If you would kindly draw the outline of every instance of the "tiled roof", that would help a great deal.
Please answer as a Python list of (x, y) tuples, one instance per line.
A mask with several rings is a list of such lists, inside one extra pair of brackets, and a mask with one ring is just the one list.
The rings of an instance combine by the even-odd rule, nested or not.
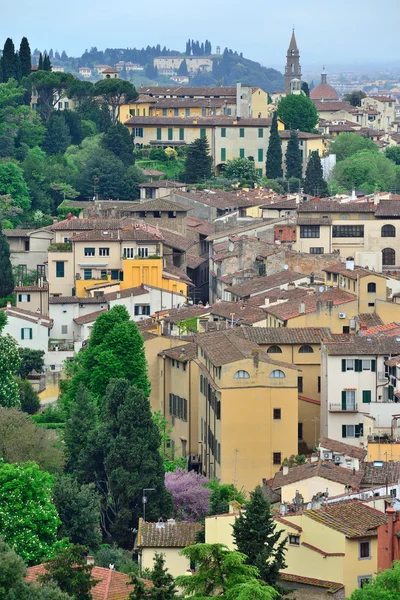
[(290, 210), (296, 210), (298, 206), (295, 199), (287, 199), (285, 196), (283, 197), (276, 196), (261, 204), (260, 205), (261, 208), (275, 210), (273, 209)]
[[(134, 585), (130, 583), (131, 577), (123, 573), (110, 569), (94, 566), (92, 569), (92, 577), (99, 581), (93, 589), (92, 587), (91, 594), (93, 600), (127, 600), (129, 595), (134, 589)], [(45, 565), (38, 565), (27, 569), (27, 574), (25, 578), (28, 581), (37, 581), (38, 576), (45, 573)], [(150, 586), (150, 582), (144, 580), (146, 588)]]
[(208, 261), (206, 260), (208, 259), (195, 256), (188, 254), (186, 254), (186, 262), (187, 268), (192, 269), (194, 269)]
[(387, 518), (385, 514), (356, 500), (349, 500), (330, 504), (318, 509), (305, 511), (305, 516), (326, 526), (342, 533), (347, 537), (351, 538), (364, 537), (376, 535), (377, 528), (387, 522)]
[(359, 335), (350, 337), (349, 341), (335, 342), (328, 342), (323, 344), (328, 355), (333, 356), (346, 356), (369, 355), (381, 355), (400, 354), (400, 341), (398, 341), (396, 337), (376, 336), (372, 337), (360, 336)]
[(166, 278), (179, 279), (185, 283), (191, 285), (189, 284), (193, 285), (192, 281), (183, 270), (173, 265), (168, 265), (165, 267), (163, 267), (163, 277)]
[(387, 484), (398, 483), (400, 476), (400, 462), (396, 461), (392, 461), (384, 461), (382, 465), (378, 466), (373, 462), (366, 462), (365, 464), (364, 475), (360, 484), (364, 487), (372, 487)]
[(81, 219), (74, 217), (70, 219), (66, 219), (62, 221), (55, 223), (49, 227), (50, 230), (55, 231), (83, 231), (97, 229), (106, 231), (109, 230), (116, 230), (121, 228), (121, 219), (111, 218), (112, 219), (94, 218), (85, 218)]
[(330, 216), (325, 215), (317, 216), (306, 216), (300, 215), (297, 219), (297, 225), (323, 225), (331, 225), (332, 221), (332, 217), (329, 215)]
[(138, 286), (114, 292), (104, 294), (104, 297), (107, 302), (113, 301), (114, 300), (136, 296), (140, 296), (151, 293), (141, 285), (142, 286)]
[(376, 217), (400, 217), (400, 200), (381, 200), (377, 206), (375, 214)]
[(73, 319), (76, 324), (80, 326), (86, 324), (94, 322), (101, 313), (107, 312), (108, 309), (104, 309), (96, 312), (90, 313)]
[(73, 304), (77, 303), (82, 304), (103, 304), (105, 300), (103, 297), (85, 297), (85, 298), (73, 296), (54, 296), (49, 298), (49, 304)]
[(6, 237), (28, 237), (28, 236), (32, 231), (33, 230), (13, 229), (3, 229), (2, 232)]
[(214, 233), (214, 226), (213, 224), (203, 220), (201, 220), (192, 216), (188, 215), (187, 218), (187, 227), (194, 230), (202, 235), (206, 235), (207, 236)]
[(197, 344), (192, 342), (179, 346), (169, 349), (164, 350), (159, 353), (159, 357), (164, 355), (172, 359), (174, 359), (180, 362), (185, 363), (197, 357)]
[(368, 276), (373, 275), (377, 277), (387, 278), (383, 275), (362, 267), (354, 266), (354, 269), (347, 269), (345, 263), (337, 263), (336, 265), (332, 265), (327, 267), (321, 270), (330, 273), (336, 273), (348, 278), (355, 280)]
[(367, 454), (366, 450), (361, 448), (335, 440), (326, 437), (322, 437), (320, 441), (320, 446), (335, 453), (337, 453), (356, 458), (360, 460), (364, 460)]
[(326, 307), (328, 302), (332, 302), (334, 306), (341, 305), (355, 301), (356, 297), (338, 288), (334, 288), (323, 292), (305, 296), (297, 300), (293, 300), (267, 307), (266, 311), (276, 317), (284, 321), (293, 318), (295, 318), (302, 314), (307, 314), (316, 312), (318, 308), (317, 303), (321, 301), (322, 305), (321, 308)]
[(312, 100), (318, 112), (323, 112), (327, 111), (332, 112), (336, 112), (340, 110), (344, 110), (348, 112), (353, 113), (354, 111), (354, 107), (348, 103), (340, 101), (330, 101), (316, 100)]
[(76, 234), (71, 237), (71, 241), (75, 242), (90, 241), (109, 241), (113, 242), (128, 241), (162, 241), (163, 237), (161, 233), (151, 231), (147, 231), (142, 228), (134, 228), (133, 229), (101, 230), (92, 230)]
[(329, 590), (329, 592), (334, 593), (344, 588), (344, 584), (329, 581), (312, 578), (291, 574), (285, 572), (283, 573), (278, 574), (280, 579), (285, 582), (293, 582), (298, 584), (307, 585), (324, 588)]
[(320, 344), (322, 340), (331, 338), (331, 332), (329, 328), (318, 327), (288, 328), (253, 327), (249, 328), (242, 328), (239, 333), (246, 339), (258, 344)]
[[(188, 212), (189, 208), (187, 206), (168, 200), (164, 198), (158, 198), (137, 203), (137, 211), (165, 211)], [(153, 182), (150, 184), (141, 184), (145, 187), (153, 186), (153, 184), (166, 184), (167, 188), (168, 186), (175, 187), (177, 182), (165, 181)], [(186, 184), (177, 184), (181, 187)]]
[(184, 253), (188, 249), (193, 245), (193, 241), (189, 239), (185, 236), (169, 230), (168, 229), (160, 228), (160, 233), (163, 238), (163, 243), (167, 246), (178, 249)]
[(139, 126), (165, 126), (169, 125), (178, 127), (182, 126), (201, 127), (212, 127), (216, 126), (229, 127), (269, 127), (271, 123), (271, 118), (241, 118), (240, 120), (235, 117), (221, 115), (217, 116), (191, 116), (187, 117), (173, 116), (133, 116), (123, 123), (126, 125)]
[(338, 213), (375, 213), (376, 207), (373, 203), (365, 202), (340, 202), (336, 200), (326, 200), (312, 201), (312, 200), (301, 203), (298, 208), (298, 213)]
[(208, 315), (210, 312), (209, 307), (205, 307), (200, 305), (195, 305), (191, 306), (183, 306), (179, 308), (167, 310), (167, 315), (166, 320), (174, 324), (195, 317), (204, 315)]
[(375, 313), (359, 313), (359, 314), (356, 318), (359, 323), (365, 323), (367, 327), (368, 328), (372, 327), (373, 328), (383, 325), (383, 322), (381, 318)]
[(235, 209), (243, 207), (257, 206), (262, 199), (244, 195), (236, 190), (229, 191), (217, 190), (201, 190), (203, 191), (189, 192), (179, 192), (173, 195), (179, 199), (179, 197), (185, 198), (186, 197), (193, 201), (213, 207), (222, 210), (231, 209)]
[(33, 285), (34, 286), (17, 286), (14, 288), (14, 292), (24, 292), (22, 293), (31, 292), (48, 292), (49, 290), (48, 286), (46, 286), (42, 287)]
[(50, 329), (53, 327), (53, 320), (47, 316), (30, 311), (18, 308), (11, 306), (13, 307), (9, 307), (1, 308), (0, 310), (6, 313), (7, 316), (17, 318), (26, 321), (39, 324)]
[(142, 169), (142, 172), (144, 176), (149, 177), (156, 176), (154, 177), (158, 177), (167, 175), (163, 172), (155, 169)]
[(226, 104), (236, 103), (236, 98), (232, 97), (226, 98), (161, 98), (157, 99), (155, 106), (152, 107), (153, 110), (157, 110), (159, 108), (190, 108), (205, 107), (207, 108), (224, 106)]
[(271, 305), (277, 302), (284, 300), (292, 300), (296, 298), (300, 298), (308, 294), (311, 289), (303, 287), (300, 285), (291, 289), (286, 290), (278, 288), (274, 288), (263, 293), (259, 295), (251, 297), (246, 299), (246, 303), (251, 303), (257, 306), (263, 306), (267, 299)]
[(226, 288), (228, 292), (231, 292), (232, 294), (241, 298), (247, 296), (256, 295), (274, 288), (278, 286), (287, 284), (307, 277), (306, 275), (288, 270), (284, 270), (277, 273), (249, 280), (249, 281)]
[(332, 86), (327, 83), (322, 82), (319, 84), (310, 91), (310, 99), (313, 100), (335, 101), (339, 101), (339, 97), (336, 91)]
[(235, 321), (242, 323), (252, 323), (261, 321), (266, 318), (266, 314), (265, 310), (250, 304), (241, 305), (243, 303), (222, 301), (214, 304), (210, 307), (210, 313), (213, 315), (225, 318), (229, 320), (233, 319)]
[(384, 324), (383, 325), (382, 320), (380, 324), (377, 323), (373, 324), (372, 319), (370, 322), (366, 319), (360, 322), (367, 324), (367, 329), (360, 329), (358, 332), (359, 335), (363, 335), (364, 337), (379, 336), (383, 336), (387, 337), (398, 336), (400, 337), (400, 324), (395, 322)]
[(282, 470), (276, 473), (273, 480), (273, 488), (275, 489), (314, 477), (320, 477), (344, 485), (351, 485), (354, 487), (359, 488), (363, 473), (363, 471), (357, 471), (354, 475), (352, 470), (335, 465), (330, 462), (318, 461), (313, 463), (309, 463), (291, 468), (285, 476)]
[[(314, 140), (315, 139), (319, 139), (323, 138), (323, 134), (316, 134), (299, 131), (297, 132), (296, 132), (299, 140), (306, 140), (310, 139)], [(283, 140), (289, 140), (290, 138), (290, 134), (291, 134), (290, 130), (281, 130), (277, 133), (279, 133), (279, 137)]]
[(159, 523), (145, 523), (140, 518), (138, 535), (136, 541), (137, 548), (152, 547), (156, 548), (167, 547), (175, 547), (182, 548), (194, 544), (196, 535), (201, 530), (202, 525), (198, 523), (184, 522), (165, 522), (161, 527)]
[(396, 99), (393, 97), (388, 96), (372, 95), (368, 95), (366, 98), (366, 102), (369, 98), (382, 102), (396, 102)]

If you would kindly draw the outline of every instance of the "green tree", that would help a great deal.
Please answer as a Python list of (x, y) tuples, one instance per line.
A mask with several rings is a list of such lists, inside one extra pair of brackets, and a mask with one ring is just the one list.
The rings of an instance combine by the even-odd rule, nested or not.
[(14, 44), (11, 38), (7, 38), (4, 45), (1, 59), (3, 80), (5, 82), (12, 78), (16, 79), (16, 57)]
[(400, 165), (400, 146), (391, 146), (385, 149), (385, 156), (397, 165)]
[(298, 179), (302, 179), (302, 173), (303, 169), (302, 164), (302, 158), (301, 151), (299, 145), (298, 135), (296, 131), (291, 131), (289, 141), (287, 147), (285, 160), (286, 164), (286, 180), (294, 177)]
[(278, 130), (278, 125), (277, 121), (278, 117), (277, 111), (273, 112), (269, 142), (266, 159), (266, 177), (269, 179), (276, 179), (283, 176), (282, 161), (282, 145)]
[(23, 170), (19, 166), (12, 162), (0, 163), (0, 195), (9, 195), (13, 198), (15, 206), (25, 211), (29, 210), (31, 202), (29, 195), (29, 191), (24, 178)]
[(140, 191), (139, 184), (143, 183), (145, 179), (142, 172), (139, 168), (133, 165), (126, 169), (125, 173), (119, 187), (119, 198), (122, 200), (132, 200), (140, 198)]
[(40, 407), (40, 403), (38, 395), (35, 391), (30, 381), (26, 379), (17, 380), (19, 390), (20, 402), (20, 406), (22, 411), (29, 414), (34, 414), (38, 411)]
[(153, 585), (151, 586), (145, 586), (143, 581), (137, 577), (133, 578), (132, 582), (135, 586), (134, 591), (130, 593), (129, 600), (175, 600), (177, 592), (174, 581), (174, 578), (165, 567), (165, 560), (163, 554), (155, 553), (153, 560), (154, 566), (150, 576), (150, 580)]
[(290, 94), (280, 100), (277, 111), (279, 117), (285, 125), (285, 129), (297, 130), (307, 132), (312, 132), (318, 123), (318, 114), (315, 106), (311, 100), (303, 94), (297, 95)]
[(285, 568), (286, 537), (281, 538), (282, 531), (278, 530), (271, 511), (270, 506), (263, 493), (261, 486), (257, 486), (254, 491), (250, 493), (250, 500), (246, 505), (246, 511), (240, 514), (233, 525), (233, 538), (239, 551), (247, 556), (246, 563), (258, 569), (261, 579), (281, 592), (280, 588), (277, 583), (280, 570)]
[(38, 426), (34, 423), (31, 417), (16, 408), (6, 408), (0, 407), (0, 458), (9, 463), (25, 463), (29, 461), (35, 462), (43, 470), (52, 473), (56, 473), (62, 471), (64, 463), (63, 448), (57, 437), (54, 436), (54, 432)]
[(397, 600), (400, 596), (400, 561), (397, 561), (392, 564), (390, 568), (377, 574), (369, 584), (365, 584), (363, 588), (354, 590), (351, 595), (349, 600)]
[(37, 90), (38, 94), (38, 103), (43, 113), (44, 118), (47, 122), (50, 118), (51, 114), (55, 107), (62, 99), (68, 95), (68, 90), (74, 79), (72, 75), (68, 73), (64, 73), (56, 72), (54, 73), (43, 70), (38, 70), (29, 76), (28, 81), (31, 86)]
[(310, 95), (310, 90), (307, 82), (305, 81), (304, 80), (301, 84), (301, 89), (308, 98)]
[(197, 139), (187, 147), (187, 151), (185, 167), (185, 179), (186, 183), (196, 183), (204, 181), (210, 178), (211, 176), (212, 159), (209, 152), (209, 144), (207, 138), (201, 138)]
[(207, 484), (207, 486), (212, 492), (210, 499), (210, 515), (215, 515), (227, 513), (229, 512), (229, 502), (235, 501), (241, 505), (245, 503), (246, 496), (244, 491), (236, 488), (234, 484), (223, 484), (214, 479)]
[[(0, 109), (10, 108), (18, 105), (23, 97), (25, 92), (24, 88), (17, 83), (14, 79), (10, 79), (10, 80), (4, 83), (0, 83)], [(0, 124), (5, 117), (6, 113), (2, 113), (0, 110), (0, 117), (1, 115)]]
[(100, 81), (99, 81), (94, 85), (93, 92), (94, 96), (98, 98), (104, 106), (104, 104), (111, 107), (111, 117), (113, 124), (119, 122), (120, 108), (122, 105), (133, 101), (137, 98), (138, 94), (134, 86), (129, 81), (118, 79), (105, 79)]
[(361, 100), (366, 97), (366, 93), (365, 92), (361, 90), (357, 90), (347, 94), (345, 94), (343, 99), (354, 107), (361, 106)]
[(81, 115), (75, 111), (69, 110), (63, 110), (62, 114), (66, 123), (68, 127), (71, 138), (71, 143), (75, 145), (80, 145), (84, 137)]
[(43, 150), (50, 154), (63, 154), (71, 142), (71, 137), (69, 128), (63, 115), (58, 113), (51, 114), (51, 116), (46, 125), (46, 134), (42, 146)]
[(176, 578), (176, 585), (184, 589), (184, 598), (192, 597), (202, 599), (217, 596), (232, 600), (274, 600), (280, 596), (277, 591), (260, 580), (257, 568), (246, 564), (246, 556), (240, 552), (232, 551), (222, 544), (196, 544), (182, 549), (181, 554), (196, 564), (196, 572), (192, 575), (184, 575)]
[(332, 179), (342, 191), (349, 191), (355, 188), (364, 190), (368, 193), (372, 193), (376, 190), (389, 190), (398, 186), (400, 169), (389, 159), (383, 153), (367, 150), (363, 150), (336, 164), (332, 174)]
[(20, 362), (16, 340), (11, 335), (6, 335), (4, 336), (0, 336), (0, 406), (6, 407), (19, 406), (19, 390), (17, 382), (15, 381), (14, 374), (19, 367)]
[(259, 181), (259, 177), (257, 171), (255, 167), (254, 161), (250, 160), (246, 158), (235, 158), (237, 159), (228, 160), (225, 166), (223, 173), (224, 177), (231, 179), (236, 179), (240, 181), (243, 181), (251, 185)]
[(41, 52), (40, 52), (39, 56), (38, 65), (38, 70), (43, 70), (43, 56)]
[(91, 589), (100, 581), (92, 578), (92, 566), (87, 564), (87, 549), (79, 545), (74, 545), (60, 550), (54, 557), (45, 563), (45, 574), (39, 576), (38, 580), (44, 583), (55, 582), (61, 590), (65, 592), (77, 600), (92, 600)]
[(101, 541), (100, 522), (100, 498), (95, 489), (93, 484), (79, 484), (71, 475), (60, 475), (56, 477), (53, 493), (53, 499), (61, 521), (61, 525), (58, 534), (60, 539), (67, 538), (74, 544), (80, 544), (88, 547), (92, 551), (98, 548)]
[(116, 156), (100, 147), (96, 154), (91, 154), (84, 165), (77, 178), (76, 183), (76, 187), (82, 197), (93, 196), (93, 187), (94, 177), (99, 181), (97, 185), (99, 197), (115, 199), (119, 197), (122, 183), (126, 173), (126, 167)]
[(177, 74), (180, 76), (188, 76), (188, 71), (186, 59), (184, 59), (181, 63), (179, 67), (178, 72)]
[(51, 498), (52, 494), (53, 478), (50, 474), (40, 470), (36, 463), (14, 464), (8, 464), (1, 460), (0, 465), (0, 530), (6, 542), (11, 545), (27, 564), (37, 564), (53, 553), (56, 547), (57, 531), (60, 521)]
[(134, 160), (133, 155), (133, 145), (132, 138), (127, 128), (121, 123), (117, 122), (109, 128), (107, 132), (104, 135), (102, 142), (103, 147), (107, 150), (111, 152), (121, 160), (127, 166), (133, 165)]
[(114, 565), (115, 570), (130, 575), (139, 574), (139, 567), (138, 562), (135, 562), (132, 558), (132, 553), (115, 545), (102, 544), (98, 551), (94, 555), (96, 565), (105, 568), (109, 568), (110, 563)]
[(17, 371), (17, 375), (23, 379), (26, 379), (29, 374), (33, 371), (35, 371), (38, 373), (42, 373), (44, 369), (44, 356), (45, 352), (42, 350), (36, 350), (28, 348), (24, 348), (20, 347), (18, 350), (21, 362)]
[(330, 154), (336, 154), (336, 161), (341, 161), (355, 154), (360, 151), (365, 150), (377, 153), (379, 150), (376, 144), (369, 138), (364, 137), (357, 133), (343, 133), (334, 139), (330, 146)]
[(10, 258), (10, 251), (8, 242), (6, 237), (0, 229), (0, 271), (1, 275), (0, 280), (0, 298), (5, 298), (13, 292), (14, 288), (14, 284), (11, 261)]
[(31, 52), (28, 40), (26, 37), (23, 37), (20, 44), (19, 55), (20, 62), (21, 68), (21, 77), (28, 77), (31, 72)]
[(170, 443), (171, 439), (171, 435), (173, 428), (169, 426), (168, 420), (163, 415), (161, 411), (155, 411), (153, 414), (153, 420), (155, 423), (161, 436), (160, 453), (163, 460), (163, 464), (165, 472), (173, 472), (178, 469), (185, 469), (186, 465), (186, 460), (183, 456), (178, 456), (174, 449)]
[(326, 181), (323, 178), (323, 173), (322, 166), (318, 151), (313, 151), (310, 156), (307, 165), (304, 183), (304, 192), (313, 196), (324, 197), (328, 196), (328, 189)]
[(43, 70), (46, 71), (51, 72), (52, 70), (52, 68), (49, 55), (47, 54), (45, 54), (43, 60)]
[(95, 434), (98, 423), (98, 410), (97, 405), (92, 396), (81, 382), (78, 386), (74, 400), (75, 401), (71, 404), (69, 417), (66, 423), (64, 433), (64, 442), (66, 447), (67, 463), (67, 471), (74, 472), (80, 481), (87, 481), (87, 458), (90, 452), (90, 447), (92, 438)]

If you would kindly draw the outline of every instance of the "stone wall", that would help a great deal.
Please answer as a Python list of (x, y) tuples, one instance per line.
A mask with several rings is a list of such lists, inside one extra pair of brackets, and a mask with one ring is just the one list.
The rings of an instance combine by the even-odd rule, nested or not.
[(286, 264), (290, 267), (288, 269), (308, 275), (312, 272), (318, 277), (324, 279), (324, 274), (323, 269), (338, 263), (340, 262), (340, 257), (336, 254), (312, 254), (290, 251), (286, 251)]

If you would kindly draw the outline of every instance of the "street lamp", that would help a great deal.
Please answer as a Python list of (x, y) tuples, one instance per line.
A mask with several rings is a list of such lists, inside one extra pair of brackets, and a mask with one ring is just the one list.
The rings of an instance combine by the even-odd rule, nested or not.
[(155, 491), (155, 488), (144, 488), (142, 491), (142, 495), (143, 513), (143, 521), (146, 522), (145, 510), (146, 508), (147, 501), (147, 497), (145, 493), (151, 491)]

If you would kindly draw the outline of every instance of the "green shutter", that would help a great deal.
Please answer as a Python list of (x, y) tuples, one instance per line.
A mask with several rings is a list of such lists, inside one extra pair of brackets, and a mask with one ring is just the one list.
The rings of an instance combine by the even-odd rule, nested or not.
[(173, 140), (173, 128), (168, 128), (168, 140), (171, 141)]
[(239, 157), (241, 158), (245, 158), (245, 150), (241, 148), (239, 151)]
[(342, 410), (346, 410), (346, 391), (342, 391)]
[(162, 132), (161, 128), (157, 128), (157, 140), (161, 140), (162, 138)]
[(393, 398), (393, 391), (394, 389), (392, 385), (389, 385), (388, 388), (388, 400), (392, 400)]
[(221, 137), (225, 138), (226, 136), (226, 128), (221, 128)]
[(342, 425), (342, 438), (346, 438), (347, 436), (347, 430), (346, 425)]
[(240, 128), (240, 137), (243, 138), (245, 137), (245, 132), (244, 128)]
[(346, 372), (346, 359), (342, 359), (342, 372)]
[(29, 331), (29, 339), (32, 339), (32, 328), (30, 328)]
[(27, 294), (27, 302), (30, 302), (30, 294)]
[(18, 301), (21, 302), (22, 302), (22, 296), (20, 293), (18, 296)]
[(263, 149), (258, 149), (258, 162), (263, 162)]
[(221, 161), (225, 161), (226, 159), (226, 150), (225, 148), (221, 148)]
[(355, 436), (356, 438), (360, 437), (360, 427), (359, 425), (355, 425)]
[(205, 128), (201, 128), (200, 131), (200, 138), (202, 139), (206, 138), (206, 130)]
[(363, 425), (363, 423), (360, 423), (359, 426), (359, 436), (362, 437), (364, 436)]
[(263, 138), (264, 132), (265, 131), (261, 128), (259, 128), (258, 131), (258, 136), (259, 138)]
[(184, 140), (184, 128), (180, 128), (179, 131), (179, 140), (182, 141)]
[(363, 390), (362, 395), (362, 402), (365, 403), (371, 403), (371, 391), (369, 390)]
[(374, 359), (372, 360), (371, 361), (371, 370), (372, 372), (376, 372), (376, 360)]
[(358, 372), (362, 372), (362, 360), (356, 359), (355, 362), (355, 371)]
[(21, 340), (24, 340), (24, 328), (21, 328)]

